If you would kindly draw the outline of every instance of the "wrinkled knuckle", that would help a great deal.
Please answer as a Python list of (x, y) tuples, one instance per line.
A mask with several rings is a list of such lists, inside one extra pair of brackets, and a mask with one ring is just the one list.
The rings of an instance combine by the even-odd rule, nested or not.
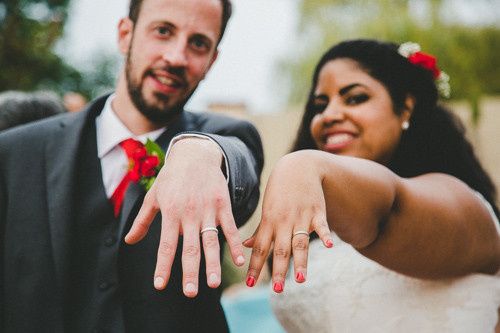
[(200, 250), (198, 246), (190, 245), (184, 249), (184, 254), (191, 257), (195, 257), (199, 255), (200, 254)]
[(159, 249), (159, 254), (163, 256), (174, 256), (176, 251), (176, 249), (172, 244), (167, 241), (161, 241)]
[(203, 237), (203, 242), (205, 247), (212, 248), (218, 247), (219, 245), (218, 237), (214, 234), (212, 235), (207, 235)]
[(262, 258), (267, 256), (267, 251), (262, 247), (257, 245), (252, 248), (252, 255), (259, 258)]
[(274, 256), (286, 259), (290, 257), (290, 253), (289, 249), (287, 249), (280, 247), (278, 247), (274, 249)]
[(227, 238), (226, 242), (230, 248), (234, 249), (235, 248), (240, 248), (242, 245), (240, 240), (238, 239), (230, 239), (232, 238), (228, 239)]
[(308, 240), (306, 239), (302, 239), (302, 236), (301, 238), (295, 239), (294, 238), (293, 249), (295, 250), (300, 250), (298, 251), (305, 250), (308, 248)]
[(184, 273), (184, 277), (185, 279), (190, 281), (197, 280), (198, 278), (198, 272), (194, 271), (185, 271)]
[(136, 223), (136, 227), (139, 231), (143, 233), (148, 231), (149, 226), (145, 221), (141, 220)]
[(232, 228), (230, 229), (225, 231), (226, 241), (231, 245), (239, 244), (240, 242), (239, 232), (236, 228), (232, 229)]

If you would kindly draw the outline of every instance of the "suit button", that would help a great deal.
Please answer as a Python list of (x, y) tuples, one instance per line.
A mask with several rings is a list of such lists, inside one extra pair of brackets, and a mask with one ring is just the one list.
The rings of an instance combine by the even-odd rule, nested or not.
[(112, 236), (108, 237), (107, 237), (104, 242), (105, 246), (109, 247), (113, 246), (116, 242), (116, 238)]
[(110, 288), (114, 283), (112, 282), (101, 282), (98, 287), (100, 289), (98, 290), (104, 291)]

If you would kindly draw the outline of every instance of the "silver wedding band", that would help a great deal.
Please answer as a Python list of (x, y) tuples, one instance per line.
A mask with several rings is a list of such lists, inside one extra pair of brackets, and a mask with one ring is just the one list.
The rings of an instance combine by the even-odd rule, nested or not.
[(201, 236), (204, 232), (212, 231), (216, 232), (217, 235), (218, 233), (218, 229), (215, 227), (207, 227), (203, 229), (200, 232)]
[(301, 234), (305, 235), (309, 237), (309, 232), (303, 230), (299, 230), (299, 231), (294, 232), (292, 236), (292, 238), (298, 235), (302, 235)]

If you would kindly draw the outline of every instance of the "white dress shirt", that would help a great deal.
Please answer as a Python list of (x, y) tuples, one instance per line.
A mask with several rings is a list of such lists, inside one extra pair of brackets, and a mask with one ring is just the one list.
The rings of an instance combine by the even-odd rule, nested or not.
[[(128, 159), (125, 152), (119, 145), (123, 140), (130, 138), (138, 140), (145, 144), (148, 138), (154, 142), (166, 129), (166, 127), (137, 136), (130, 131), (117, 116), (112, 107), (112, 102), (116, 94), (112, 94), (108, 98), (101, 113), (96, 119), (97, 151), (101, 164), (103, 182), (107, 197), (110, 198), (118, 185), (128, 171)], [(197, 134), (181, 134), (172, 139), (166, 153), (167, 157), (173, 144), (182, 139), (188, 137), (196, 137), (209, 140), (214, 142), (210, 137)], [(229, 170), (227, 159), (221, 147), (215, 142), (221, 151), (225, 162), (226, 169)], [(227, 175), (226, 180), (229, 181), (229, 172), (227, 171)]]
[(165, 130), (165, 128), (160, 129), (137, 136), (132, 133), (121, 121), (112, 109), (112, 101), (116, 95), (112, 94), (107, 100), (102, 112), (96, 119), (97, 151), (101, 164), (103, 182), (107, 197), (110, 198), (118, 185), (128, 171), (128, 159), (124, 150), (119, 145), (121, 141), (132, 138), (145, 143), (148, 138), (153, 141), (157, 139)]

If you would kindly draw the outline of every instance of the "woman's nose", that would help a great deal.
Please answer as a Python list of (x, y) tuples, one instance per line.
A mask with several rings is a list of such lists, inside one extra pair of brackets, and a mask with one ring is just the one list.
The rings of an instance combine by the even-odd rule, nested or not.
[(322, 118), (324, 126), (329, 126), (336, 122), (340, 122), (345, 120), (345, 113), (341, 105), (331, 103), (327, 107), (323, 112), (322, 114)]

